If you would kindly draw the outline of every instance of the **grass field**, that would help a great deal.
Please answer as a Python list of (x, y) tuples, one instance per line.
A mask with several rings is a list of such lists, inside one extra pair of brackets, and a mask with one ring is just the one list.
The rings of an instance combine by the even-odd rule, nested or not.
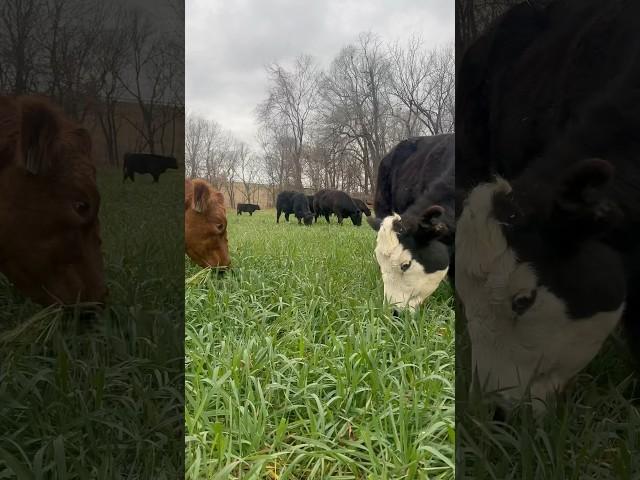
[[(459, 337), (456, 354), (457, 366), (456, 404), (458, 447), (456, 451), (458, 479), (529, 480), (640, 479), (640, 413), (638, 409), (640, 393), (637, 377), (633, 375), (630, 358), (619, 338), (612, 337), (588, 368), (577, 377), (564, 394), (548, 404), (548, 412), (539, 419), (533, 418), (530, 402), (523, 402), (506, 422), (493, 420), (493, 409), (488, 398), (469, 397), (468, 393), (470, 352), (468, 338)], [(460, 333), (463, 326), (456, 325)]]
[(395, 319), (382, 303), (382, 283), (373, 253), (375, 234), (366, 224), (355, 228), (348, 219), (342, 227), (322, 221), (310, 227), (299, 226), (296, 221), (276, 225), (273, 210), (239, 216), (229, 211), (229, 236), (234, 270), (220, 278), (209, 270), (201, 270), (186, 259), (186, 427), (187, 479), (235, 479), (452, 479), (454, 475), (454, 321), (450, 287), (443, 285), (423, 312)]
[(182, 175), (174, 172), (165, 174), (158, 185), (152, 185), (150, 176), (139, 177), (135, 184), (122, 184), (121, 171), (103, 170), (97, 175), (102, 197), (101, 225), (110, 299), (106, 309), (94, 323), (81, 322), (73, 310), (50, 309), (44, 310), (20, 297), (3, 278), (0, 285), (0, 478), (37, 479), (139, 478), (144, 479), (177, 479), (183, 472), (182, 386), (183, 350), (182, 310), (183, 306), (183, 224)]

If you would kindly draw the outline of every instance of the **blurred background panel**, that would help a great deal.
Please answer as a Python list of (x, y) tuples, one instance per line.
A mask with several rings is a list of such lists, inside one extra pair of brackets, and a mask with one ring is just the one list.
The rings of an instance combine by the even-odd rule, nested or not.
[[(180, 478), (184, 476), (183, 400), (184, 250), (183, 182), (184, 162), (184, 2), (176, 0), (145, 1), (9, 0), (0, 3), (0, 114), (5, 132), (13, 129), (25, 145), (50, 145), (39, 150), (48, 167), (33, 175), (16, 145), (21, 143), (1, 136), (6, 148), (0, 155), (0, 210), (8, 213), (0, 217), (0, 342), (0, 478)], [(86, 271), (80, 253), (98, 244), (99, 254), (93, 260), (96, 282), (108, 289), (108, 295), (87, 295), (88, 302), (58, 301), (52, 296), (34, 294), (28, 287), (45, 292), (38, 273), (56, 288), (82, 292), (90, 287), (73, 285), (66, 270)], [(124, 179), (126, 154), (143, 154), (146, 163), (135, 162), (135, 181)], [(91, 146), (90, 154), (69, 139), (79, 128), (87, 131)], [(27, 117), (25, 102), (43, 98), (48, 106)], [(86, 222), (91, 215), (92, 238), (85, 238)], [(29, 269), (32, 274), (23, 282), (15, 272)]]

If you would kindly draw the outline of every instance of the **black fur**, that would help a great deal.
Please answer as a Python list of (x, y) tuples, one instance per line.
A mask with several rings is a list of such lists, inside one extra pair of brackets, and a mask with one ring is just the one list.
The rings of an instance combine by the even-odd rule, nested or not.
[(360, 226), (362, 219), (362, 212), (356, 205), (353, 200), (349, 195), (342, 191), (325, 189), (318, 192), (314, 195), (314, 207), (315, 221), (317, 222), (318, 217), (322, 215), (330, 224), (330, 215), (335, 214), (338, 219), (338, 224), (342, 225), (343, 219), (349, 217), (355, 226)]
[(123, 168), (123, 184), (129, 177), (133, 183), (135, 173), (144, 174), (151, 174), (153, 178), (154, 183), (158, 183), (160, 174), (164, 173), (168, 169), (177, 169), (178, 167), (176, 158), (167, 156), (143, 153), (127, 153), (124, 155)]
[(313, 215), (309, 207), (308, 197), (302, 193), (297, 193), (292, 196), (292, 202), (293, 212), (297, 219), (299, 224), (301, 224), (303, 220), (305, 225), (311, 225), (313, 222)]
[(251, 217), (253, 213), (253, 212), (257, 210), (260, 210), (260, 206), (256, 204), (240, 203), (238, 204), (237, 205), (237, 215), (241, 215), (244, 212), (249, 213)]

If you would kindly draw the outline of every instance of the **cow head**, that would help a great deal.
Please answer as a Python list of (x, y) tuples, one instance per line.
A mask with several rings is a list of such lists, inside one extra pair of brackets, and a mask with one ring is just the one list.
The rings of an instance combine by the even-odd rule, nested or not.
[(5, 98), (0, 98), (0, 270), (23, 293), (40, 304), (73, 304), (77, 302), (103, 302), (107, 293), (105, 285), (98, 216), (100, 205), (100, 197), (96, 184), (96, 171), (91, 159), (91, 138), (87, 131), (65, 117), (46, 100), (38, 97)]
[(575, 165), (555, 182), (550, 177), (527, 173), (511, 183), (499, 178), (493, 182), (479, 185), (469, 193), (457, 225), (456, 246), (456, 288), (467, 318), (472, 350), (472, 368), (477, 377), (477, 384), (489, 391), (498, 391), (506, 410), (529, 392), (537, 411), (542, 411), (548, 395), (563, 389), (568, 381), (591, 361), (619, 320), (623, 312), (626, 286), (623, 265), (618, 253), (601, 241), (601, 234), (619, 221), (621, 213), (606, 193), (614, 171), (608, 163), (597, 159), (589, 159)]
[(255, 210), (261, 210), (260, 206), (257, 204), (255, 206)]
[(362, 222), (362, 212), (358, 209), (357, 208), (356, 212), (351, 214), (350, 217), (351, 220), (354, 226), (361, 226)]
[(186, 252), (191, 259), (200, 266), (217, 268), (230, 266), (230, 260), (228, 248), (226, 211), (224, 205), (224, 198), (222, 194), (214, 189), (209, 183), (200, 179), (191, 180), (185, 178), (185, 240)]
[(309, 226), (312, 225), (314, 217), (314, 215), (310, 213), (306, 215), (305, 215), (303, 219), (305, 225)]
[(407, 213), (403, 215), (394, 214), (382, 219), (369, 217), (367, 220), (371, 227), (378, 231), (375, 255), (382, 273), (385, 297), (388, 302), (400, 308), (408, 308), (413, 310), (434, 292), (446, 276), (449, 265), (449, 251), (447, 246), (439, 240), (448, 233), (448, 228), (439, 219), (445, 209), (439, 206), (432, 206), (419, 216)]

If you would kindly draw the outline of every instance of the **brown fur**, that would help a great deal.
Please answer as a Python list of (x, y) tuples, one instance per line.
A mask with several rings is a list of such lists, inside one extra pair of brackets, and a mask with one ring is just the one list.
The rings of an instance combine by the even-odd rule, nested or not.
[(96, 172), (91, 157), (91, 139), (88, 132), (62, 114), (46, 99), (34, 96), (0, 97), (0, 271), (24, 294), (39, 303), (46, 305), (54, 303), (72, 304), (77, 301), (102, 302), (106, 295), (98, 216), (100, 201), (95, 179)]
[(209, 183), (201, 179), (185, 179), (185, 241), (186, 253), (194, 262), (203, 267), (230, 267), (230, 260), (228, 246), (226, 211), (224, 205), (224, 198), (222, 194), (214, 189)]

